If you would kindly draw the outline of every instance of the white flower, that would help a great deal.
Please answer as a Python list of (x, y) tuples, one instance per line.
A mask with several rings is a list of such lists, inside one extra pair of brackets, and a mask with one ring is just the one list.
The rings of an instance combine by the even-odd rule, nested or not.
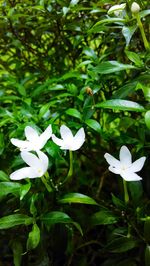
[(131, 6), (131, 12), (134, 14), (138, 13), (140, 10), (140, 6), (137, 4), (139, 3), (133, 2)]
[(15, 138), (11, 138), (11, 140), (12, 144), (18, 147), (22, 151), (37, 151), (42, 149), (46, 143), (48, 139), (52, 136), (52, 129), (50, 124), (43, 133), (39, 135), (37, 131), (31, 127), (30, 126), (26, 126), (25, 129), (25, 135), (27, 140), (20, 140)]
[(132, 164), (132, 159), (131, 154), (127, 147), (126, 146), (122, 146), (120, 150), (120, 161), (115, 158), (111, 155), (107, 153), (106, 152), (104, 156), (106, 160), (110, 165), (108, 169), (112, 172), (116, 174), (119, 174), (124, 180), (129, 181), (137, 181), (142, 179), (141, 177), (136, 174), (136, 172), (140, 171), (142, 168), (146, 159), (146, 157), (142, 157), (134, 162)]
[(68, 150), (74, 151), (79, 149), (83, 144), (85, 140), (85, 133), (83, 128), (80, 128), (74, 137), (71, 131), (67, 126), (63, 125), (60, 128), (61, 139), (57, 138), (53, 133), (52, 138), (53, 142), (54, 142), (63, 149)]
[(44, 175), (48, 168), (48, 158), (43, 152), (39, 151), (37, 151), (38, 157), (30, 152), (24, 151), (22, 153), (21, 151), (21, 156), (24, 161), (29, 165), (29, 167), (25, 167), (18, 170), (17, 170), (10, 175), (10, 179), (15, 180), (20, 180), (26, 178), (33, 178), (40, 177)]
[(112, 14), (113, 12), (116, 16), (120, 16), (118, 15), (125, 9), (126, 5), (126, 3), (123, 3), (119, 5), (115, 5), (110, 8), (107, 13), (108, 13), (108, 15)]

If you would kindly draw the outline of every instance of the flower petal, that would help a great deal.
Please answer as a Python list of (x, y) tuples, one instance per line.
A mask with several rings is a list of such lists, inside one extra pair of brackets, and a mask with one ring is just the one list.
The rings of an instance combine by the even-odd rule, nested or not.
[(47, 171), (48, 167), (48, 165), (49, 161), (47, 156), (45, 156), (47, 155), (40, 151), (37, 151), (38, 156), (41, 162), (43, 173), (43, 174)]
[(37, 176), (36, 172), (30, 167), (25, 167), (23, 168), (22, 168), (18, 170), (17, 170), (10, 175), (10, 179), (15, 180), (20, 180), (26, 178), (36, 178)]
[(108, 13), (109, 15), (116, 11), (123, 11), (125, 9), (126, 5), (126, 3), (123, 3), (119, 5), (115, 5), (111, 7), (108, 11)]
[(137, 160), (133, 163), (132, 164), (130, 168), (127, 170), (130, 170), (132, 172), (137, 172), (141, 170), (145, 162), (146, 158), (147, 157), (141, 157), (141, 158)]
[(34, 140), (37, 139), (39, 137), (37, 131), (33, 128), (29, 126), (26, 126), (25, 129), (25, 135), (28, 141), (32, 142), (36, 141)]
[(110, 172), (111, 171), (112, 173), (119, 174), (120, 174), (120, 169), (118, 169), (112, 166), (108, 166), (110, 167), (108, 168)]
[(33, 167), (41, 168), (41, 162), (37, 156), (32, 153), (24, 151), (22, 151), (21, 154), (22, 159), (30, 166)]
[(63, 140), (58, 138), (53, 134), (52, 133), (52, 138), (53, 142), (59, 146), (63, 146), (64, 141)]
[(28, 151), (32, 150), (32, 146), (30, 142), (29, 141), (25, 141), (14, 138), (11, 138), (10, 140), (13, 145), (19, 148), (21, 149), (19, 150), (24, 150)]
[(129, 167), (132, 163), (132, 159), (131, 154), (127, 147), (126, 146), (122, 146), (120, 150), (120, 160), (121, 164), (122, 164), (127, 167)]
[(67, 138), (68, 141), (72, 141), (73, 139), (73, 135), (71, 131), (67, 126), (63, 125), (60, 127), (60, 132), (62, 139), (66, 140)]
[(72, 146), (71, 150), (74, 151), (79, 149), (83, 144), (85, 140), (85, 135), (84, 128), (80, 128), (74, 137), (73, 141), (71, 146)]
[(52, 129), (51, 125), (49, 125), (44, 132), (40, 135), (39, 140), (41, 143), (42, 148), (46, 143), (48, 139), (52, 136)]
[(135, 173), (129, 171), (125, 171), (120, 174), (123, 179), (127, 181), (138, 181), (143, 179), (138, 175)]
[(120, 167), (121, 165), (119, 160), (118, 160), (108, 153), (105, 153), (104, 157), (106, 160), (110, 165), (110, 166), (115, 167), (120, 169)]

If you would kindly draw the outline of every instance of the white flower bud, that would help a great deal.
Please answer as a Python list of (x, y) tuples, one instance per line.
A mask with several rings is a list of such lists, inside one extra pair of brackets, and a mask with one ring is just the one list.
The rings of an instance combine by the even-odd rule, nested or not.
[(126, 6), (126, 3), (123, 3), (119, 5), (115, 5), (111, 7), (108, 11), (108, 15), (112, 14), (113, 12), (117, 17), (121, 11), (122, 12), (125, 8)]
[(140, 10), (140, 6), (137, 4), (139, 3), (133, 2), (131, 6), (131, 12), (134, 14), (138, 13)]

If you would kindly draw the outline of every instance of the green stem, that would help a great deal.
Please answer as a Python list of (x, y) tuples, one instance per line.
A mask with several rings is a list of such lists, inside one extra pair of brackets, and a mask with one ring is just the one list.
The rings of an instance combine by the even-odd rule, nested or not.
[(148, 50), (150, 49), (150, 47), (145, 34), (143, 25), (141, 21), (141, 19), (139, 14), (138, 12), (135, 16), (137, 20), (137, 24), (140, 30), (142, 37), (145, 49)]
[(127, 188), (127, 182), (123, 179), (124, 195), (124, 200), (126, 204), (129, 202), (129, 196)]
[(46, 179), (47, 177), (47, 175), (45, 179), (45, 176), (42, 176), (41, 179), (45, 186), (48, 191), (48, 192), (52, 192), (52, 187), (48, 184)]
[(68, 173), (62, 184), (69, 180), (72, 176), (73, 174), (73, 153), (70, 149), (69, 151), (69, 162), (70, 164)]

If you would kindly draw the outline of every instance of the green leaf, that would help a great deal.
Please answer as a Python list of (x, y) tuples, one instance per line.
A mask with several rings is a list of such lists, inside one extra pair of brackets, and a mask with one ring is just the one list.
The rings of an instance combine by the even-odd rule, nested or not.
[(54, 211), (49, 213), (48, 213), (44, 215), (41, 217), (41, 221), (43, 221), (45, 225), (51, 225), (59, 223), (65, 223), (63, 224), (69, 223), (73, 224), (79, 231), (81, 234), (82, 236), (83, 234), (83, 233), (81, 228), (79, 224), (73, 221), (66, 213), (58, 211)]
[(126, 41), (126, 46), (129, 46), (129, 44), (133, 35), (137, 28), (137, 25), (133, 25), (135, 26), (126, 27), (125, 25), (122, 29), (122, 33)]
[(125, 237), (122, 237), (115, 239), (108, 244), (107, 246), (107, 250), (113, 253), (120, 253), (127, 252), (127, 251), (132, 249), (136, 247), (137, 245), (138, 247), (138, 243), (134, 238), (130, 237), (131, 238)]
[(147, 245), (145, 249), (145, 266), (150, 266), (150, 245)]
[(22, 258), (23, 249), (22, 245), (20, 241), (13, 240), (12, 244), (11, 244), (13, 252), (13, 258), (14, 266), (21, 266), (21, 262)]
[(139, 104), (135, 102), (126, 100), (118, 99), (113, 99), (115, 100), (110, 100), (99, 103), (95, 105), (97, 107), (116, 110), (130, 111), (141, 112), (145, 111), (144, 107)]
[(27, 194), (31, 187), (31, 183), (28, 183), (24, 185), (21, 185), (20, 190), (20, 200), (22, 200), (26, 194)]
[[(107, 18), (109, 19), (104, 19), (99, 21), (95, 24), (94, 25), (88, 32), (89, 33), (94, 33), (102, 30), (104, 29), (100, 27), (104, 26), (102, 25), (114, 23), (120, 24), (122, 25), (125, 21), (125, 19), (119, 18)], [(96, 28), (96, 32), (95, 30)]]
[(66, 114), (71, 115), (69, 116), (75, 117), (81, 120), (82, 118), (81, 114), (77, 109), (73, 108), (70, 108), (66, 110)]
[(19, 194), (21, 186), (23, 186), (19, 183), (15, 182), (1, 182), (0, 185), (0, 197), (3, 197), (9, 194), (9, 193), (13, 193), (17, 194), (15, 193)]
[(72, 220), (66, 213), (57, 211), (53, 211), (53, 212), (48, 213), (42, 216), (41, 219), (45, 224), (50, 225), (58, 223), (67, 223), (72, 222)]
[(60, 203), (74, 203), (87, 204), (94, 205), (98, 205), (95, 200), (90, 197), (80, 193), (69, 193), (65, 195), (60, 199), (59, 200)]
[(0, 170), (0, 180), (3, 181), (10, 181), (10, 178), (9, 177), (4, 171)]
[(27, 241), (27, 250), (31, 250), (36, 248), (38, 245), (40, 241), (40, 230), (38, 226), (36, 225), (38, 224), (34, 224), (32, 228), (32, 230), (29, 234)]
[(148, 243), (149, 241), (150, 243), (150, 219), (146, 219), (144, 223), (144, 237)]
[(132, 200), (133, 198), (134, 203), (138, 205), (140, 200), (141, 200), (143, 193), (143, 187), (141, 182), (139, 181), (136, 181), (132, 182), (128, 182), (129, 189), (131, 194)]
[(43, 105), (42, 106), (40, 109), (39, 114), (39, 118), (42, 118), (49, 109), (51, 105), (51, 102), (50, 102), (48, 103), (47, 103)]
[(92, 215), (91, 219), (91, 223), (94, 225), (100, 225), (113, 224), (117, 222), (118, 220), (116, 216), (111, 213), (111, 212), (106, 210), (102, 210), (102, 211), (97, 212), (93, 215)]
[(148, 129), (150, 129), (150, 110), (148, 110), (145, 114), (145, 122)]
[(11, 228), (18, 225), (29, 225), (33, 223), (33, 218), (30, 217), (26, 215), (22, 214), (15, 214), (11, 215), (5, 216), (1, 218), (0, 219), (0, 229), (6, 229)]
[(5, 147), (4, 138), (4, 134), (0, 132), (0, 156), (3, 152)]
[(128, 64), (118, 63), (120, 62), (114, 61), (105, 61), (107, 62), (103, 62), (98, 65), (92, 69), (97, 73), (100, 74), (107, 74), (114, 73), (120, 71), (131, 69), (135, 69), (135, 66)]
[(126, 50), (125, 52), (127, 56), (129, 59), (130, 60), (138, 67), (143, 67), (143, 62), (140, 58), (140, 56), (136, 53), (129, 51)]
[(101, 126), (100, 125), (96, 120), (92, 119), (86, 119), (85, 122), (86, 126), (87, 125), (94, 130), (99, 133), (101, 132)]
[(112, 193), (112, 201), (116, 207), (121, 208), (119, 209), (124, 209), (125, 207), (125, 205), (123, 201), (122, 201), (114, 195)]

